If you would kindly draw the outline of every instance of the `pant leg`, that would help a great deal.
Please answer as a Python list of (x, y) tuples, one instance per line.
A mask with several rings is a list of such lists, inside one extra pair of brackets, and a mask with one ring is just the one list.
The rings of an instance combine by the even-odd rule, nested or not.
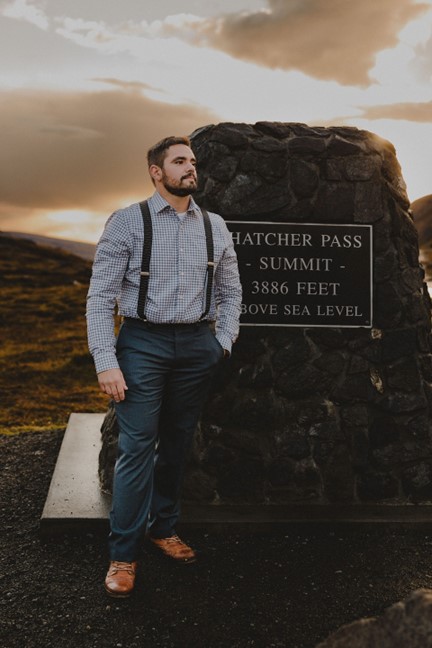
[(223, 350), (208, 327), (203, 326), (192, 330), (176, 332), (176, 360), (165, 389), (159, 433), (159, 441), (155, 459), (154, 485), (150, 518), (150, 532), (153, 537), (166, 537), (172, 534), (180, 514), (180, 505), (179, 501), (185, 463), (208, 391), (209, 384), (215, 368), (223, 356)]
[(125, 323), (120, 332), (117, 345), (118, 360), (128, 387), (125, 400), (115, 405), (119, 428), (118, 453), (114, 474), (112, 509), (110, 516), (111, 531), (109, 541), (110, 559), (130, 562), (136, 559), (147, 527), (152, 495), (155, 445), (157, 439), (162, 399), (167, 376), (171, 369), (174, 348), (173, 341), (165, 336), (158, 336), (143, 327)]

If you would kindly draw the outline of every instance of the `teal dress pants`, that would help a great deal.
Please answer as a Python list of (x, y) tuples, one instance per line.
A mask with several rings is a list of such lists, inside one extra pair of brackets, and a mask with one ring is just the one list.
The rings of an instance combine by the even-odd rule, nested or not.
[(128, 387), (125, 400), (115, 404), (119, 428), (118, 453), (114, 474), (112, 509), (110, 515), (109, 547), (111, 560), (131, 562), (137, 559), (146, 531), (153, 537), (161, 538), (173, 535), (180, 512), (179, 500), (185, 462), (208, 390), (212, 375), (224, 352), (206, 321), (195, 324), (149, 324), (137, 319), (126, 318), (121, 327), (117, 342), (117, 357)]

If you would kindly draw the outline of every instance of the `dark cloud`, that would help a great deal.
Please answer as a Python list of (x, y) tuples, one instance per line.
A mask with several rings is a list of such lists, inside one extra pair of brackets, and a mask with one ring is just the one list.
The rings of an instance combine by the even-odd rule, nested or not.
[(429, 4), (415, 4), (413, 0), (359, 0), (355, 1), (341, 0), (268, 0), (268, 10), (240, 15), (229, 15), (215, 19), (208, 19), (198, 25), (197, 42), (218, 48), (236, 57), (273, 68), (281, 68), (287, 70), (299, 70), (318, 79), (334, 80), (347, 85), (366, 85), (370, 82), (369, 71), (373, 68), (377, 52), (397, 45), (397, 34), (405, 24), (430, 8)]
[(362, 117), (369, 120), (383, 119), (404, 120), (415, 122), (428, 123), (432, 123), (432, 101), (428, 102), (420, 103), (400, 103), (389, 105), (372, 106), (365, 109), (364, 110)]
[(104, 210), (116, 202), (129, 196), (146, 195), (151, 189), (146, 163), (146, 149), (160, 138), (172, 134), (188, 134), (198, 127), (216, 121), (215, 116), (201, 109), (183, 105), (168, 105), (145, 98), (134, 92), (111, 91), (92, 93), (16, 92), (0, 95), (0, 120), (2, 135), (2, 145), (0, 149), (0, 218), (2, 223), (13, 214), (19, 215), (31, 210), (75, 209)]

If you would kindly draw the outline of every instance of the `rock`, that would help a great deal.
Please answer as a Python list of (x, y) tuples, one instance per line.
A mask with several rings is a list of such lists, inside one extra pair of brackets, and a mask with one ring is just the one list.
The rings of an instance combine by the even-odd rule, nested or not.
[[(373, 328), (303, 327), (243, 327), (229, 362), (224, 363), (216, 375), (186, 471), (185, 497), (198, 503), (291, 503), (301, 501), (324, 505), (334, 502), (357, 504), (396, 500), (417, 501), (432, 492), (431, 445), (432, 375), (431, 303), (418, 260), (418, 241), (394, 147), (373, 134), (350, 127), (311, 127), (300, 123), (260, 122), (253, 124), (221, 123), (200, 128), (191, 135), (199, 169), (197, 203), (229, 220), (370, 226), (373, 233)], [(100, 458), (100, 475), (104, 490), (110, 488), (116, 452), (117, 427), (114, 412), (110, 409), (103, 427), (103, 446)]]
[(323, 642), (319, 643), (315, 648), (430, 648), (432, 644), (432, 589), (420, 589), (411, 593), (406, 599), (391, 606), (379, 617), (361, 619), (348, 625), (343, 626)]
[(392, 474), (391, 472), (378, 472), (370, 468), (369, 470), (361, 474), (360, 474), (357, 485), (358, 490), (358, 494), (361, 500), (367, 502), (376, 502), (398, 497), (399, 491), (399, 482), (396, 474)]

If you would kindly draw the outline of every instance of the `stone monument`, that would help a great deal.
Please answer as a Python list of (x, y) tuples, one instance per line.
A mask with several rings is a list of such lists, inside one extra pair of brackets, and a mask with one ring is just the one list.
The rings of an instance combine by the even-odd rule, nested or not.
[[(199, 170), (198, 204), (225, 217), (237, 243), (245, 295), (240, 336), (230, 360), (221, 364), (195, 440), (185, 480), (184, 500), (208, 505), (227, 504), (319, 504), (412, 503), (432, 500), (432, 456), (431, 415), (432, 399), (431, 304), (418, 258), (418, 241), (401, 172), (393, 145), (368, 132), (348, 127), (310, 127), (303, 124), (260, 122), (254, 125), (226, 123), (206, 126), (191, 134)], [(99, 469), (103, 489), (111, 489), (117, 432), (114, 411), (110, 409), (102, 426), (103, 440)]]

